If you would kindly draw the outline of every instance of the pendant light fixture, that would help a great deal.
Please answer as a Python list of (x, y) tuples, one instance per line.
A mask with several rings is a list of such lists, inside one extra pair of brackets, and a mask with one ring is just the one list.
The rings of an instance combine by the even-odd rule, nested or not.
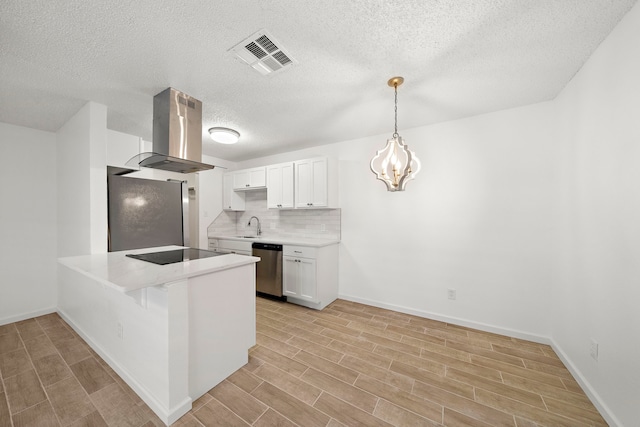
[(404, 81), (404, 77), (393, 77), (388, 81), (388, 85), (394, 88), (395, 96), (395, 126), (392, 138), (387, 140), (386, 146), (382, 149), (377, 151), (370, 164), (371, 171), (376, 174), (376, 178), (384, 182), (387, 186), (387, 190), (392, 192), (399, 191), (404, 191), (407, 182), (413, 179), (420, 169), (420, 162), (413, 152), (404, 143), (402, 137), (398, 134), (397, 117), (397, 89)]

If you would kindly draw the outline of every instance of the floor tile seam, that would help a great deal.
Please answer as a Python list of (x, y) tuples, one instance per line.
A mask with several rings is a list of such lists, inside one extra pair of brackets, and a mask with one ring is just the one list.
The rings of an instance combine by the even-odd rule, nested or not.
[[(554, 397), (547, 396), (548, 399), (556, 400), (562, 403), (562, 404), (570, 406), (580, 411), (584, 411), (602, 417), (602, 415), (593, 405), (593, 409), (589, 408), (580, 407), (568, 402), (553, 398)], [(567, 415), (561, 414), (556, 412), (548, 407), (547, 401), (545, 400), (545, 396), (541, 395), (541, 397), (547, 409), (547, 411), (553, 414), (567, 417)]]
[[(478, 386), (461, 381), (457, 381), (472, 388), (473, 400), (465, 396), (441, 387), (438, 385), (433, 383), (422, 381), (418, 379), (413, 379), (415, 380), (414, 387), (416, 382), (427, 386), (436, 388), (446, 393), (453, 395), (458, 398), (461, 398), (479, 403), (476, 398), (476, 390), (481, 389), (483, 388)], [(411, 393), (417, 396), (421, 397), (427, 400), (430, 400), (423, 397), (416, 393)]]
[[(305, 402), (278, 386), (278, 385), (266, 380), (262, 381), (266, 383), (279, 390), (304, 405), (306, 405), (317, 410), (322, 413), (332, 418), (332, 417), (328, 415), (314, 407), (315, 404), (319, 399), (322, 394), (326, 392), (326, 391), (318, 387), (312, 386), (320, 390), (320, 394), (316, 398), (313, 403), (314, 404), (309, 404)], [(273, 407), (266, 402), (263, 401), (256, 396), (251, 392), (250, 395), (261, 403), (267, 406), (267, 410), (271, 409), (293, 423), (294, 425), (298, 426), (299, 424), (289, 418), (284, 414), (283, 414)], [(306, 383), (307, 384), (312, 385), (307, 382), (303, 380), (301, 377), (296, 377), (297, 379)], [(256, 421), (259, 420), (260, 416)], [(218, 402), (222, 404), (219, 400)], [(264, 362), (267, 363), (269, 362)]]
[(281, 338), (277, 338), (270, 335), (269, 335), (263, 331), (261, 331), (262, 334), (268, 336), (273, 339), (284, 343), (287, 344), (289, 343), (287, 342), (295, 337), (295, 336), (290, 334), (288, 335), (292, 335), (290, 337), (283, 341), (282, 342)]
[[(534, 407), (540, 409), (547, 410), (545, 411), (550, 412), (545, 402), (542, 395), (538, 393), (516, 387), (513, 388), (519, 388), (519, 390), (539, 397), (543, 405), (543, 407), (536, 406), (529, 403), (513, 396), (514, 395), (503, 394), (478, 385), (472, 385), (473, 389), (474, 387), (474, 400), (478, 400), (475, 398), (476, 394), (476, 391), (479, 390), (495, 394), (496, 395), (510, 399), (514, 401)], [(470, 385), (472, 384), (464, 383)]]
[[(285, 419), (290, 422), (295, 426), (301, 427), (305, 426), (301, 426), (280, 412), (270, 406), (268, 406), (268, 408), (261, 416), (257, 418), (255, 422), (249, 425), (254, 426), (269, 410), (269, 409), (273, 411)], [(203, 426), (206, 427), (208, 426)]]
[[(331, 418), (335, 418), (319, 409), (315, 405), (320, 398), (321, 395), (325, 393), (330, 396), (336, 399), (341, 401), (346, 404), (371, 416), (381, 421), (387, 422), (373, 414), (373, 412), (369, 412), (331, 393), (325, 390), (323, 390), (321, 394), (316, 401), (312, 407), (321, 413)], [(381, 398), (379, 396), (377, 396), (376, 407), (378, 402)], [(336, 419), (336, 421), (341, 422), (341, 421)], [(375, 411), (375, 405), (374, 408)]]
[(410, 408), (404, 406), (399, 403), (393, 402), (383, 397), (379, 397), (379, 401), (384, 401), (392, 405), (396, 406), (421, 418), (425, 419), (429, 421), (436, 422), (443, 425), (444, 419), (444, 410), (445, 406), (436, 402), (427, 399), (417, 395), (413, 395), (424, 400), (426, 400), (430, 403), (440, 407), (441, 415), (441, 420), (439, 421), (431, 419), (414, 411)]
[[(313, 345), (318, 346), (322, 348), (326, 348), (328, 350), (333, 351), (337, 353), (343, 353), (328, 347), (329, 346), (313, 342), (301, 337), (292, 337), (293, 340), (293, 338), (297, 338)], [(301, 350), (305, 350), (305, 349), (298, 346), (289, 342), (289, 340), (288, 340), (284, 342), (284, 343), (293, 347), (297, 348)]]
[[(530, 405), (525, 402), (522, 402), (507, 396), (502, 396), (496, 393), (487, 390), (483, 390), (486, 392), (497, 395), (516, 402), (516, 404), (523, 405), (532, 409), (534, 414), (537, 411), (542, 411), (548, 414), (561, 417), (569, 421), (576, 421), (580, 422), (584, 424), (592, 424), (591, 422), (585, 421), (566, 414), (560, 414), (541, 408)], [(516, 405), (516, 408), (509, 408), (509, 414), (514, 416), (519, 416), (537, 423), (533, 417), (532, 419), (530, 414), (526, 413)], [(489, 404), (481, 403), (484, 406), (503, 412), (505, 412), (504, 409)], [(545, 406), (546, 409), (546, 403)]]
[[(75, 379), (91, 405), (94, 411), (97, 411), (104, 420), (104, 416), (95, 405), (93, 401), (90, 396), (73, 371), (60, 354), (61, 358), (71, 373), (71, 375), (60, 380), (46, 387), (42, 384), (45, 393), (47, 397), (47, 399), (50, 403), (54, 413), (58, 419), (59, 425), (64, 426), (60, 419), (56, 410), (51, 402), (51, 398), (49, 397), (49, 393), (47, 389), (60, 382), (72, 377)], [(77, 421), (83, 417), (75, 419), (72, 423)], [(40, 379), (39, 374), (38, 377)]]
[[(492, 349), (494, 351), (501, 354), (512, 355), (510, 356), (520, 357), (524, 359), (528, 358), (524, 356), (516, 356), (510, 353), (506, 353), (502, 351), (499, 350), (501, 349), (495, 349), (493, 346), (502, 347), (508, 349), (512, 349), (516, 350), (520, 353), (529, 353), (531, 356), (544, 357), (556, 360), (560, 360), (559, 359), (548, 356), (545, 353), (541, 352), (535, 352), (524, 349), (511, 347), (507, 347), (501, 346), (498, 344), (492, 343)], [(536, 360), (534, 359), (529, 359), (534, 361)], [(545, 362), (540, 362), (543, 363)]]
[[(565, 400), (554, 397), (548, 394), (551, 392), (544, 391), (533, 391), (529, 388), (524, 388), (517, 385), (512, 384), (508, 384), (504, 381), (504, 377), (502, 376), (502, 372), (500, 372), (500, 376), (504, 385), (518, 389), (527, 392), (539, 395), (542, 400), (546, 403), (545, 398), (552, 399), (564, 402), (569, 405), (576, 406)], [(559, 391), (571, 393), (577, 396), (581, 396), (586, 398), (588, 402), (592, 402), (582, 393), (578, 393), (568, 390), (549, 384), (541, 383), (549, 387), (554, 387)], [(519, 375), (509, 374), (526, 380), (530, 380), (528, 378), (517, 376)], [(535, 381), (534, 379), (529, 381)]]
[[(508, 384), (504, 381), (503, 372), (501, 371), (497, 371), (500, 376), (500, 381), (493, 380), (489, 378), (485, 378), (474, 374), (470, 372), (466, 372), (470, 375), (476, 376), (480, 380), (485, 381), (491, 384), (500, 385), (509, 388), (516, 389), (523, 392), (533, 394), (538, 396), (543, 397), (542, 393), (531, 390), (527, 388), (518, 387), (518, 385)], [(479, 388), (487, 391), (491, 391), (479, 385), (473, 384), (464, 380), (465, 379), (460, 380), (449, 377), (452, 381), (460, 382), (464, 384)], [(445, 372), (445, 377), (447, 376), (448, 368), (457, 369), (457, 368), (448, 366)]]
[[(252, 425), (263, 415), (267, 412), (270, 407), (269, 405), (255, 397), (255, 396), (251, 395), (254, 399), (258, 400), (260, 403), (264, 404), (267, 408), (258, 416), (254, 422), (250, 423), (229, 407), (219, 400), (212, 396), (211, 395), (213, 401), (214, 400), (219, 404), (228, 410), (248, 425)], [(207, 405), (211, 400), (206, 404), (202, 405), (198, 410)]]
[[(210, 395), (212, 399), (207, 402), (207, 403), (202, 405), (196, 410), (195, 411), (191, 410), (187, 413), (191, 413), (193, 417), (201, 426), (206, 427), (204, 423), (202, 423), (198, 417), (196, 415), (199, 411), (203, 409), (211, 400), (215, 400), (219, 404), (227, 409), (237, 417), (248, 425), (252, 425), (248, 423), (237, 414), (221, 402), (214, 397)], [(263, 402), (261, 401), (261, 403), (265, 403)], [(259, 416), (258, 419), (260, 418)]]
[[(537, 372), (543, 373), (554, 376), (560, 379), (573, 379), (573, 377), (566, 367), (567, 366), (560, 367), (552, 365), (544, 364), (543, 365), (560, 370), (564, 369), (566, 371), (556, 374), (550, 373), (543, 370), (538, 369), (533, 366), (527, 366), (526, 361), (522, 360), (525, 364), (524, 368), (532, 371)], [(543, 362), (530, 361), (536, 363), (541, 363)]]
[[(494, 359), (484, 357), (491, 361), (497, 362), (504, 363), (510, 366), (519, 368), (532, 373), (539, 374), (542, 378), (546, 377), (549, 379), (554, 378), (560, 380), (564, 384), (562, 381), (566, 377), (561, 377), (557, 375), (551, 374), (541, 371), (515, 365), (509, 364), (505, 362), (497, 361)], [(525, 379), (541, 382), (537, 380), (519, 375), (500, 368), (492, 367), (483, 365), (472, 361), (471, 363), (472, 365), (487, 369), (491, 369), (502, 373), (502, 372)], [(552, 384), (544, 383), (545, 384), (553, 386)], [(485, 357), (477, 355), (475, 356)]]
[[(515, 418), (517, 414), (512, 411), (506, 412), (504, 409), (492, 406), (473, 400), (473, 402), (480, 406), (494, 410), (512, 418), (513, 420), (513, 426), (515, 427), (517, 426)], [(443, 412), (445, 408), (455, 412), (463, 415), (477, 421), (487, 424), (487, 422), (482, 420), (471, 414), (467, 412), (463, 412), (459, 409), (452, 408), (446, 404), (442, 404)]]
[[(49, 404), (52, 409), (57, 421), (60, 426), (62, 423), (52, 403), (40, 376), (36, 369), (31, 356), (27, 350), (22, 337), (18, 331), (18, 335), (23, 349), (24, 349), (28, 359), (37, 378), (40, 385), (41, 389), (45, 396), (45, 399), (35, 403), (22, 411), (17, 412), (16, 414), (23, 412), (23, 411), (33, 407), (45, 401), (49, 402)], [(4, 388), (4, 382), (3, 384), (3, 390), (5, 390), (5, 393), (11, 421), (13, 424), (13, 417), (15, 414), (13, 414), (10, 408), (10, 405), (8, 393), (6, 393), (6, 388)]]
[[(565, 387), (565, 388), (558, 387), (554, 385), (545, 383), (532, 379), (524, 377), (510, 373), (506, 373), (508, 374), (521, 379), (528, 381), (533, 381), (537, 383), (543, 384), (544, 386), (553, 387), (563, 392), (571, 393), (577, 396), (585, 397), (591, 402), (588, 398), (584, 392), (577, 392), (570, 390)], [(502, 380), (506, 385), (510, 385), (517, 388), (522, 390), (529, 391), (529, 389), (517, 386), (517, 385), (508, 384)], [(547, 395), (540, 392), (535, 392), (543, 396)], [(546, 397), (553, 398), (552, 396), (548, 396)], [(500, 372), (501, 376), (502, 378), (502, 372)], [(564, 387), (564, 382), (563, 385)], [(559, 400), (561, 399), (556, 399)]]
[[(315, 366), (308, 365), (304, 372), (303, 372), (297, 378), (304, 381), (302, 378), (307, 371), (311, 369), (331, 377), (336, 380), (349, 384), (347, 382), (331, 373), (320, 368)], [(323, 358), (324, 360), (339, 366), (340, 367), (348, 370), (353, 372), (358, 376), (359, 372), (339, 364)], [(305, 381), (308, 384), (314, 387), (319, 388), (319, 387), (313, 385)], [(301, 363), (305, 364), (305, 362), (299, 361)], [(313, 355), (313, 356), (320, 357), (320, 356)]]
[(11, 426), (15, 426), (14, 419), (17, 416), (22, 413), (34, 408), (39, 405), (44, 403), (48, 403), (52, 410), (58, 424), (58, 426), (63, 426), (54, 408), (49, 399), (48, 399), (41, 401), (30, 406), (14, 414), (10, 412), (9, 413), (11, 424)]
[[(408, 345), (412, 345), (413, 344), (409, 344), (404, 341), (405, 339), (419, 341), (430, 345), (442, 347), (446, 347), (446, 339), (438, 337), (432, 336), (433, 338), (437, 338), (438, 340), (442, 340), (442, 343), (430, 341), (425, 339), (420, 338), (410, 335), (405, 334), (401, 334), (401, 338), (400, 342), (401, 342)], [(422, 348), (427, 348), (425, 347), (419, 347)]]
[(458, 351), (466, 354), (467, 360), (466, 360), (458, 359), (460, 360), (469, 363), (471, 363), (471, 355), (470, 353), (463, 350), (459, 350), (454, 348), (447, 345), (446, 344), (448, 340), (446, 340), (445, 343), (445, 348), (447, 348), (451, 350), (456, 350)]

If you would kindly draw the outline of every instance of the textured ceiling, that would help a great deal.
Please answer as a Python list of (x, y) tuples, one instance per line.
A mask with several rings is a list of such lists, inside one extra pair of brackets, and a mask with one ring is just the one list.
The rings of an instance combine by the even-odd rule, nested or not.
[[(553, 99), (637, 0), (352, 0), (348, 1), (250, 0), (147, 0), (125, 1), (69, 0), (0, 0), (0, 121), (55, 132), (89, 99), (108, 106), (108, 128), (151, 139), (153, 96), (171, 86), (203, 101), (203, 149), (206, 154), (234, 161), (393, 131), (393, 90), (385, 84), (389, 78), (400, 74), (406, 81), (399, 91), (399, 130)], [(297, 63), (285, 71), (264, 77), (237, 59), (227, 50), (260, 29), (267, 29)], [(215, 144), (209, 140), (205, 130), (213, 126), (233, 127), (242, 134), (240, 142), (232, 147)]]

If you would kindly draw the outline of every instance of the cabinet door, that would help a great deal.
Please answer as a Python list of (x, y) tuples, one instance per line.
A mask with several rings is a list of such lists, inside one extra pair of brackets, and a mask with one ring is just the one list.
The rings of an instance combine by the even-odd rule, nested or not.
[(243, 193), (238, 193), (234, 191), (234, 182), (235, 174), (233, 173), (223, 174), (223, 210), (243, 211), (245, 208), (245, 197)]
[(298, 284), (298, 265), (297, 258), (287, 256), (283, 256), (283, 295), (295, 297), (299, 297)]
[(300, 299), (316, 302), (317, 291), (316, 286), (316, 259), (301, 258), (286, 256), (283, 259), (283, 295), (294, 297)]
[(281, 208), (294, 208), (294, 163), (289, 164), (283, 165), (281, 169), (282, 173), (281, 181), (282, 181), (281, 203)]
[(250, 180), (249, 182), (250, 175), (248, 170), (240, 170), (242, 171), (237, 171), (233, 173), (233, 188), (236, 189), (246, 189), (249, 185)]
[(295, 206), (299, 208), (324, 207), (328, 206), (328, 195), (327, 191), (328, 187), (327, 158), (316, 158), (295, 163)]
[(239, 190), (244, 190), (254, 188), (262, 188), (266, 187), (266, 180), (265, 167), (259, 167), (251, 169), (235, 171), (234, 174), (234, 181), (233, 185), (234, 189)]
[(277, 165), (267, 167), (267, 208), (280, 208), (282, 203), (283, 184), (282, 181), (282, 166)]
[(294, 170), (293, 163), (273, 165), (267, 168), (267, 204), (268, 208), (293, 208), (294, 192)]
[(265, 167), (261, 167), (259, 168), (251, 169), (248, 171), (249, 179), (249, 187), (253, 188), (254, 187), (266, 187), (266, 180)]
[(311, 301), (312, 302), (316, 302), (316, 261), (316, 259), (298, 258), (298, 294), (299, 298)]
[(323, 158), (324, 159), (317, 159), (312, 161), (312, 182), (311, 186), (312, 190), (311, 202), (312, 206), (319, 207), (324, 207), (328, 205), (327, 191), (328, 185), (327, 164), (327, 160)]
[(298, 208), (305, 208), (309, 207), (312, 199), (312, 189), (311, 184), (313, 175), (312, 172), (312, 165), (310, 161), (304, 161), (295, 163), (295, 205)]

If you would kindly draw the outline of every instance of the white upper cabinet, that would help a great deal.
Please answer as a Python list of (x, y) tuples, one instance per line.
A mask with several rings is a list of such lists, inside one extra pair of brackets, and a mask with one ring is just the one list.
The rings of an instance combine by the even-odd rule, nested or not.
[(223, 210), (234, 211), (245, 211), (245, 194), (234, 191), (234, 173), (227, 173), (223, 175)]
[(267, 169), (267, 207), (277, 209), (294, 208), (294, 163), (291, 162), (268, 166)]
[(334, 162), (326, 157), (295, 161), (295, 208), (333, 208), (337, 207), (337, 168)]
[(247, 169), (233, 172), (233, 186), (234, 190), (239, 191), (257, 189), (266, 188), (266, 167), (260, 167), (258, 168)]

